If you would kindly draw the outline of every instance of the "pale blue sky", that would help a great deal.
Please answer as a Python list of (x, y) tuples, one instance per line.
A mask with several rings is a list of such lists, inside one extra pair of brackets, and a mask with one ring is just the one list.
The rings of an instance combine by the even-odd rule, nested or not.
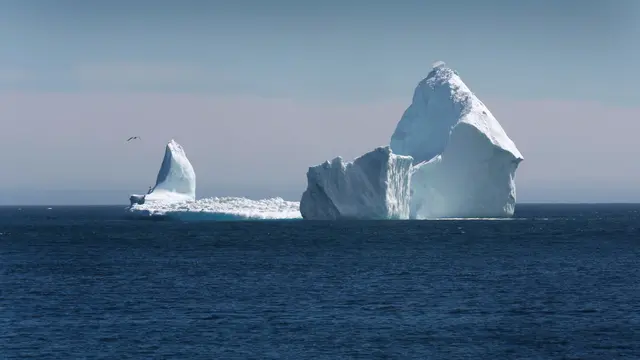
[[(173, 137), (184, 146), (197, 171), (199, 196), (225, 195), (280, 196), (295, 200), (304, 188), (306, 167), (338, 155), (351, 158), (387, 142), (416, 85), (436, 59), (446, 61), (492, 110), (525, 157), (517, 176), (518, 196), (524, 201), (640, 201), (640, 155), (634, 135), (640, 130), (640, 94), (635, 85), (640, 82), (640, 3), (632, 0), (612, 1), (571, 0), (405, 1), (372, 2), (363, 0), (299, 1), (164, 1), (0, 0), (0, 158), (4, 169), (0, 176), (0, 203), (33, 201), (27, 191), (37, 188), (43, 202), (56, 202), (48, 190), (83, 190), (71, 202), (124, 202), (128, 191), (144, 191), (156, 175), (165, 142)], [(134, 145), (121, 143), (130, 135), (141, 135), (144, 141)], [(96, 190), (123, 192), (121, 200)]]

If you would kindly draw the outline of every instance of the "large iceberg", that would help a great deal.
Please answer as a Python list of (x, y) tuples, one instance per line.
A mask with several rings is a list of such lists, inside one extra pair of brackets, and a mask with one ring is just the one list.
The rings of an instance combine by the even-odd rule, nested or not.
[(438, 61), (427, 77), (420, 82), (414, 92), (412, 103), (406, 110), (392, 135), (389, 147), (379, 148), (357, 159), (352, 163), (346, 163), (339, 157), (330, 162), (309, 168), (307, 175), (307, 189), (302, 195), (300, 210), (304, 219), (337, 219), (342, 218), (377, 219), (490, 218), (513, 217), (516, 202), (515, 173), (523, 157), (496, 119), (487, 108), (466, 86), (455, 71)]
[(413, 159), (409, 156), (400, 156), (392, 153), (388, 146), (378, 148), (356, 159), (352, 162), (344, 162), (341, 156), (317, 166), (310, 167), (307, 173), (308, 186), (301, 199), (300, 206), (300, 213), (304, 219), (321, 220), (350, 219), (407, 219), (409, 215), (410, 181), (409, 175)]
[(160, 169), (157, 175), (155, 186), (145, 195), (131, 195), (130, 200), (132, 206), (136, 204), (141, 205), (150, 202), (172, 203), (190, 201), (195, 201), (196, 177), (195, 172), (192, 165), (188, 159), (182, 146), (172, 139), (166, 146), (165, 153)]
[(257, 200), (235, 197), (215, 197), (196, 200), (196, 178), (194, 169), (181, 145), (172, 140), (166, 146), (164, 157), (158, 173), (155, 186), (145, 195), (131, 195), (130, 199), (131, 205), (128, 209), (130, 215), (145, 218), (166, 218), (186, 221), (197, 220), (262, 220), (285, 219), (301, 219), (298, 202), (288, 201), (278, 198)]
[(455, 71), (438, 62), (425, 79), (420, 82), (415, 90), (412, 103), (406, 110), (392, 135), (390, 145), (394, 153), (413, 157), (415, 164), (412, 169), (411, 190), (411, 218), (417, 219), (463, 217), (511, 217), (514, 213), (516, 198), (515, 173), (523, 157), (515, 145), (489, 110), (469, 89)]

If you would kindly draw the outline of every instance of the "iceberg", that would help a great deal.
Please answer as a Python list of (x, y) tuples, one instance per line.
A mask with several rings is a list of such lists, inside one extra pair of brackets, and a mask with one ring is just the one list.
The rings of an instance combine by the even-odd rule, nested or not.
[(134, 194), (130, 196), (129, 215), (140, 218), (159, 218), (174, 219), (183, 221), (218, 220), (265, 220), (288, 219), (301, 219), (299, 208), (299, 202), (288, 201), (278, 198), (255, 200), (238, 197), (215, 197), (196, 200), (196, 178), (194, 169), (181, 145), (172, 140), (166, 146), (164, 157), (158, 173), (155, 186), (145, 195)]
[(133, 194), (130, 197), (131, 206), (144, 204), (151, 202), (173, 203), (178, 202), (191, 201), (195, 201), (196, 177), (194, 169), (181, 145), (176, 142), (172, 139), (166, 146), (165, 153), (160, 169), (157, 175), (155, 186), (149, 190), (148, 194), (142, 195)]
[(455, 71), (438, 61), (425, 79), (419, 82), (414, 92), (412, 102), (404, 113), (391, 138), (390, 146), (395, 154), (411, 156), (414, 162), (411, 172), (411, 186), (410, 217), (414, 219), (488, 217), (511, 217), (514, 213), (516, 197), (515, 174), (523, 156), (490, 111), (470, 90)]
[(369, 219), (507, 218), (514, 216), (516, 200), (515, 173), (524, 158), (493, 115), (460, 78), (457, 72), (438, 62), (414, 90), (412, 101), (397, 124), (388, 146), (378, 147), (348, 163), (340, 157), (309, 168), (307, 174), (307, 186), (299, 202), (286, 201), (281, 198), (254, 200), (244, 198), (220, 197), (196, 200), (195, 185), (195, 173), (181, 146), (172, 140), (166, 147), (165, 154), (155, 185), (146, 195), (130, 195), (130, 212), (147, 217), (163, 217), (184, 220), (213, 220), (300, 219), (314, 220)]
[(390, 148), (387, 146), (378, 148), (356, 159), (352, 162), (344, 162), (340, 156), (308, 169), (307, 176), (308, 185), (302, 196), (300, 203), (300, 213), (304, 219), (313, 220), (360, 219), (408, 219), (410, 211), (409, 203), (410, 195), (410, 172), (413, 161), (412, 157), (393, 154)]
[(388, 146), (379, 148), (358, 158), (351, 163), (346, 163), (339, 157), (308, 169), (307, 188), (301, 197), (300, 210), (303, 219), (424, 219), (447, 218), (508, 218), (514, 215), (516, 199), (515, 174), (523, 156), (490, 111), (470, 90), (455, 71), (445, 66), (444, 62), (436, 62), (427, 77), (420, 82), (414, 91), (412, 102), (399, 121)]

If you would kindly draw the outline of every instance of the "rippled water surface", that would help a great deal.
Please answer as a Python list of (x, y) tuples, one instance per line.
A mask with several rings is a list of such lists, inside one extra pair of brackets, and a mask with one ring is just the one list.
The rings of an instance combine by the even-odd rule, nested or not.
[(123, 207), (0, 207), (0, 359), (527, 359), (640, 359), (640, 205), (523, 205), (518, 207), (515, 221), (465, 220), (396, 222), (208, 222), (142, 221), (123, 218)]

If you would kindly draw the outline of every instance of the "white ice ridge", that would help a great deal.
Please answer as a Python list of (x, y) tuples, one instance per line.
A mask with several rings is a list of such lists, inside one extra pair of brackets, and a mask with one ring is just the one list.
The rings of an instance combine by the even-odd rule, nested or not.
[(268, 220), (301, 219), (298, 202), (286, 201), (281, 198), (277, 198), (258, 200), (234, 197), (215, 197), (185, 202), (173, 202), (137, 205), (135, 207), (135, 214), (142, 217), (165, 217), (184, 221), (231, 220)]
[(145, 204), (151, 202), (164, 202), (162, 203), (175, 202), (194, 201), (196, 189), (196, 176), (193, 167), (188, 159), (182, 146), (172, 139), (166, 146), (164, 157), (156, 180), (155, 186), (145, 195), (133, 195), (130, 197), (131, 205), (138, 204)]
[(302, 196), (300, 204), (300, 211), (303, 218), (313, 220), (358, 219), (407, 219), (409, 215), (410, 172), (412, 161), (411, 156), (400, 156), (393, 154), (388, 146), (378, 148), (356, 159), (352, 162), (344, 162), (341, 157), (336, 157), (332, 162), (327, 161), (320, 165), (308, 168), (307, 176), (308, 186)]
[(516, 200), (515, 173), (523, 157), (515, 145), (489, 110), (469, 89), (455, 71), (445, 66), (444, 62), (437, 62), (427, 77), (419, 83), (414, 92), (412, 103), (406, 110), (392, 135), (390, 145), (394, 153), (413, 157), (415, 164), (411, 172), (411, 218), (509, 217), (513, 216)]

